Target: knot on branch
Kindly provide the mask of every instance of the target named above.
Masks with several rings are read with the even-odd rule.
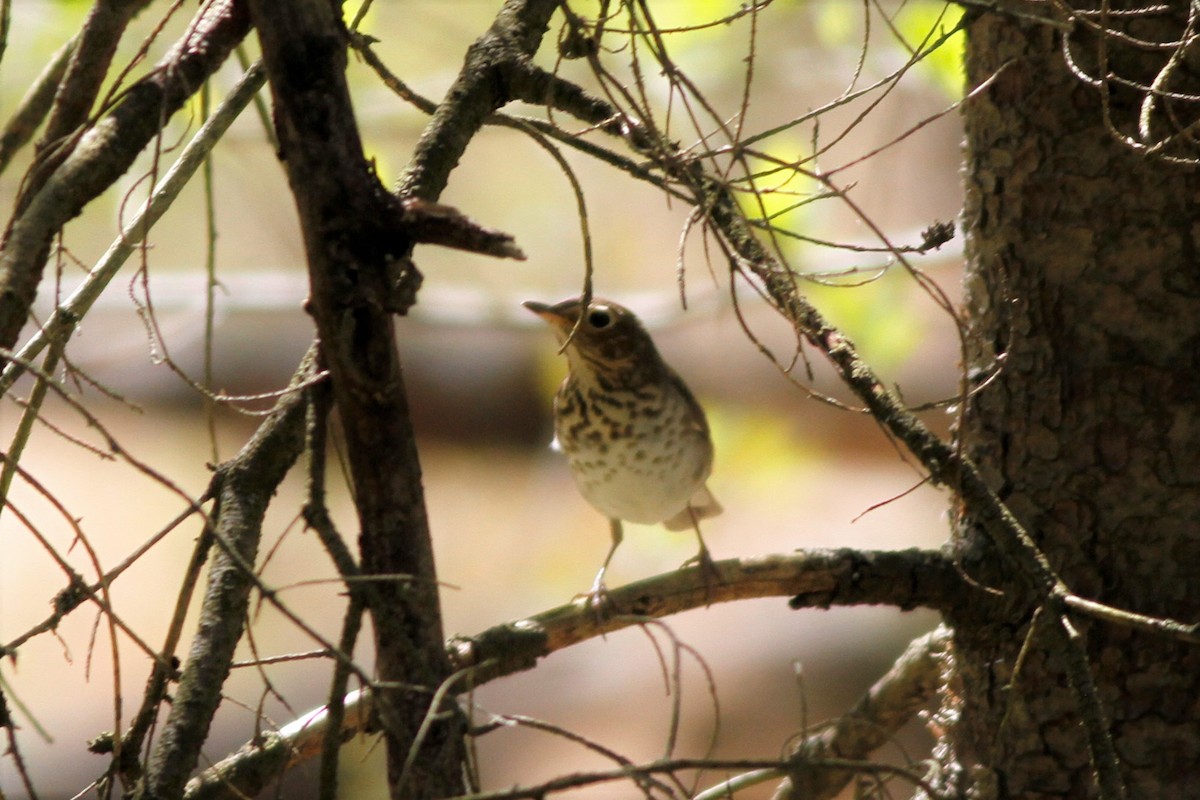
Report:
[[[55,615],[62,616],[73,610],[89,597],[90,591],[86,582],[80,574],[72,573],[69,585],[56,594],[52,603]]]
[[[392,313],[403,315],[416,303],[416,294],[423,282],[423,276],[409,256],[400,256],[384,255],[384,264],[386,291],[381,301],[382,310]]]
[[[944,222],[936,221],[922,232],[922,244],[916,249],[920,253],[925,253],[931,250],[936,250],[953,239],[955,234],[955,225],[954,221]]]
[[[494,672],[505,674],[530,668],[548,651],[548,634],[541,625],[531,620],[521,620],[490,629],[476,637],[453,637],[448,644],[448,654],[454,669],[459,670],[471,667],[479,667],[486,676]],[[482,676],[477,676],[477,680],[487,680]]]

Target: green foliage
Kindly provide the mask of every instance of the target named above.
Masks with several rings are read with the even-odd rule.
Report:
[[[936,0],[913,0],[903,4],[888,18],[873,17],[869,22],[874,33],[868,47],[884,49],[874,51],[875,57],[890,61],[896,48],[902,48],[908,54],[920,54],[920,64],[914,72],[936,86],[948,96],[956,99],[962,96],[964,77],[962,65],[965,41],[963,32],[954,30],[964,15],[961,7]],[[818,5],[814,14],[814,33],[824,47],[859,47],[862,43],[862,20],[848,10],[846,4],[839,2],[826,2]],[[883,30],[889,35],[886,43],[878,42]]]
[[[805,173],[787,165],[800,164],[805,158],[806,148],[795,132],[784,132],[759,145],[767,158],[750,155],[745,158],[746,167],[751,174],[754,192],[739,192],[737,196],[743,212],[749,219],[769,222],[771,227],[788,231],[804,231],[809,229],[811,204],[822,196],[820,185]],[[743,184],[742,189],[751,188]]]
[[[827,48],[842,47],[858,43],[861,39],[861,22],[846,4],[838,2],[823,2],[816,5],[813,17],[814,21],[813,32],[816,36],[820,45]]]
[[[923,51],[936,44],[935,48],[923,57],[924,74],[932,76],[933,82],[949,96],[956,99],[962,96],[964,83],[963,61],[966,35],[961,31],[952,32],[962,19],[963,11],[962,7],[933,0],[917,0],[905,5],[893,20],[897,30],[904,39]]]
[[[704,404],[720,466],[713,481],[715,492],[722,482],[736,476],[739,490],[752,494],[775,495],[799,472],[809,467],[818,468],[823,455],[814,447],[814,437],[802,435],[794,417],[783,415],[773,408],[745,404],[715,403],[707,400]]]
[[[841,286],[814,283],[805,292],[833,323],[852,337],[861,353],[878,368],[889,369],[899,364],[912,355],[924,336],[921,315],[914,313],[909,300],[914,290],[913,282],[900,266],[895,265],[881,277],[863,285],[857,285],[870,277],[869,273],[844,279]],[[879,257],[865,256],[864,261]]]

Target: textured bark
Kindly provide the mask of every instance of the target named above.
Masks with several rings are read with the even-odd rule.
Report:
[[[982,14],[969,28],[968,78],[975,86],[1010,60],[991,89],[965,109],[969,313],[975,375],[1003,356],[1003,372],[969,403],[961,435],[968,454],[1035,538],[1067,585],[1078,594],[1141,613],[1193,620],[1200,617],[1200,583],[1193,578],[1200,553],[1200,294],[1195,203],[1200,187],[1195,170],[1146,156],[1118,140],[1106,125],[1101,93],[1107,92],[1113,127],[1135,138],[1141,95],[1114,85],[1096,90],[1068,71],[1060,31],[998,14]],[[1077,708],[1061,664],[1035,626],[1019,670],[1013,671],[1032,620],[1016,611],[996,616],[967,606],[954,611],[957,682],[947,694],[945,719],[951,725],[941,754],[951,788],[983,797],[1085,797],[1097,794]],[[1191,645],[1079,620],[1130,797],[1184,797],[1200,786],[1200,650]],[[1097,48],[1097,41],[1076,31],[1070,45],[1084,69],[1151,82],[1169,53]],[[961,520],[966,571],[983,582],[1006,591],[1016,609],[1020,584],[972,519]],[[1164,16],[1139,21],[1137,34],[1166,42],[1180,35],[1181,21]]]
[[[289,3],[285,9],[264,0],[249,0],[272,90],[276,131],[303,232],[311,287],[309,308],[317,325],[323,360],[330,373],[333,399],[340,415],[360,526],[361,567],[364,574],[391,576],[374,584],[369,595],[375,640],[377,675],[390,687],[378,693],[379,712],[386,739],[390,797],[432,799],[462,792],[463,721],[450,707],[430,709],[436,690],[451,672],[443,641],[438,591],[418,458],[393,323],[393,313],[404,313],[414,300],[421,276],[407,256],[413,241],[398,201],[383,188],[363,154],[345,77],[347,37],[335,4],[322,0]],[[445,711],[422,738],[416,736],[428,714]]]

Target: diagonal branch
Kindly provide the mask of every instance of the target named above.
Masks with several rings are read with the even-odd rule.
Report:
[[[829,759],[864,759],[884,744],[933,699],[941,683],[943,655],[951,640],[951,631],[943,625],[933,631],[913,640],[885,675],[879,679],[851,709],[818,732],[808,736],[793,748],[788,760],[792,767],[787,778],[777,788],[775,800],[818,800],[837,796],[855,775],[855,771],[832,769],[821,765]]]
[[[220,482],[213,512],[213,538],[219,544],[210,569],[199,625],[145,780],[135,798],[178,798],[195,766],[221,697],[221,691],[246,619],[250,591],[256,583],[243,567],[255,560],[264,513],[281,480],[301,453],[305,407],[303,392],[290,392],[279,401],[273,413],[234,459],[219,468]],[[315,366],[311,349],[293,384],[303,383]]]
[[[26,144],[49,112],[54,100],[55,94],[77,42],[77,38],[72,38],[54,54],[22,98],[0,133],[0,174],[6,169],[16,152]]]
[[[65,73],[57,91],[53,108],[42,140],[38,145],[39,155],[57,149],[75,131],[84,125],[99,93],[125,29],[136,14],[149,4],[149,0],[99,0],[91,9],[76,39]]]
[[[471,44],[464,65],[418,142],[408,172],[400,179],[397,194],[435,201],[441,194],[470,141],[494,112],[515,98],[510,86],[514,73],[524,70],[539,46],[548,26],[550,17],[559,5],[558,0],[508,0],[487,33]]]
[[[148,76],[131,86],[114,109],[83,135],[72,153],[50,176],[9,224],[0,243],[0,347],[11,349],[26,321],[41,280],[51,241],[63,225],[123,175],[146,145],[153,140],[168,120],[217,68],[249,30],[249,18],[239,0],[216,0],[203,6],[189,30]]]

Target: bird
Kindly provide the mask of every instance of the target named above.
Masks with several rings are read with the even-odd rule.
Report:
[[[528,300],[522,305],[551,326],[568,361],[568,373],[554,397],[555,447],[566,455],[570,471],[583,498],[610,521],[611,546],[587,596],[597,607],[607,603],[606,572],[623,538],[623,522],[661,524],[672,531],[695,530],[700,552],[686,564],[698,560],[708,588],[712,577],[720,578],[699,529],[699,521],[720,514],[723,509],[706,486],[713,466],[713,445],[705,413],[683,380],[663,359],[636,313],[612,301],[575,297],[552,305]]]

